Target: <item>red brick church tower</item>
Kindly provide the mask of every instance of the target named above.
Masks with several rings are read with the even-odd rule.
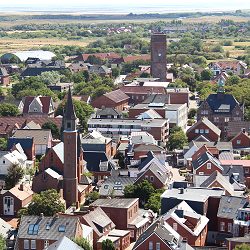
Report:
[[[64,169],[63,192],[63,196],[66,202],[66,207],[70,207],[73,203],[78,208],[79,204],[78,195],[78,174],[77,161],[78,139],[78,132],[76,128],[76,122],[77,118],[76,116],[72,99],[71,91],[69,89],[67,100],[64,117],[64,129],[63,133],[64,143]]]

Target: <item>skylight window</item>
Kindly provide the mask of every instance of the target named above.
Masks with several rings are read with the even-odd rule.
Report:
[[[58,231],[61,232],[65,232],[66,230],[66,226],[65,225],[61,225],[58,227]]]
[[[30,224],[28,228],[28,234],[31,235],[37,235],[39,230],[39,225],[37,224]]]

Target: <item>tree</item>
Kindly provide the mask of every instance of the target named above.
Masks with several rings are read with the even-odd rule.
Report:
[[[245,244],[235,245],[237,246],[233,249],[238,250],[250,250],[250,245],[248,244],[243,243]]]
[[[14,187],[23,177],[24,175],[24,171],[22,167],[17,164],[13,164],[8,168],[8,172],[5,178],[5,185],[6,189],[10,189]]]
[[[50,129],[52,134],[53,138],[55,138],[59,139],[60,137],[60,132],[56,124],[50,121],[47,122],[42,125],[43,130],[44,129]]]
[[[45,84],[48,85],[54,85],[58,83],[59,82],[60,82],[61,75],[56,71],[50,71],[46,72],[42,72],[40,76],[41,81]]]
[[[175,149],[182,149],[185,144],[187,144],[187,137],[184,131],[182,129],[178,131],[174,131],[174,132],[170,134],[168,144],[169,151],[170,149],[171,151]]]
[[[150,209],[154,212],[158,214],[161,207],[161,198],[160,200],[161,194],[165,191],[163,190],[157,190],[157,192],[152,194],[149,198],[147,204],[146,202],[145,208]]]
[[[201,73],[201,80],[211,80],[211,79],[213,76],[213,72],[209,69],[204,69]]]
[[[239,83],[240,81],[240,77],[236,75],[234,75],[230,76],[227,80],[226,83],[230,85],[235,85]]]
[[[98,97],[103,95],[104,94],[109,92],[112,91],[112,88],[108,86],[100,86],[98,87],[94,90],[94,91],[92,95],[93,100],[94,99]]]
[[[144,180],[138,184],[134,185],[129,185],[125,186],[124,191],[124,196],[127,198],[139,198],[140,202],[140,205],[144,206],[147,202],[152,193],[154,193],[155,190],[152,184],[146,180]]]
[[[73,238],[72,241],[74,242],[79,246],[85,250],[91,250],[93,249],[90,244],[89,241],[84,238],[76,237],[78,238]]]
[[[105,239],[107,240],[102,241],[102,250],[115,250],[115,247],[113,243],[110,239]]]
[[[121,168],[125,168],[125,156],[120,152],[119,152],[115,155],[115,159],[118,159],[118,164]]]
[[[81,101],[75,100],[73,100],[73,103],[74,105],[77,118],[79,119],[80,125],[82,129],[86,129],[87,120],[90,116],[93,111],[94,111],[92,107],[86,103]],[[60,103],[55,113],[55,116],[61,115],[63,116],[65,108],[66,103],[65,99],[62,103]]]
[[[117,77],[120,75],[120,70],[117,66],[116,68],[113,68],[112,71],[112,76],[116,78]]]
[[[40,194],[35,194],[32,199],[32,200],[27,209],[27,213],[30,215],[39,215],[42,213],[46,216],[53,216],[57,213],[65,211],[65,207],[61,200],[60,201],[60,196],[57,192],[56,190],[52,189],[41,192]]]
[[[99,199],[100,195],[99,192],[95,191],[91,192],[86,195],[86,200],[89,202],[87,203],[91,203],[98,199]]]
[[[188,119],[193,119],[195,116],[197,112],[198,111],[194,108],[191,108],[189,111],[188,115]]]
[[[0,249],[2,250],[6,250],[7,249],[6,245],[6,241],[2,235],[1,233],[0,236]]]
[[[4,103],[0,104],[0,116],[17,116],[19,113],[18,107],[16,105],[8,103]]]
[[[7,149],[7,139],[5,138],[0,138],[0,150],[2,151],[6,151]]]

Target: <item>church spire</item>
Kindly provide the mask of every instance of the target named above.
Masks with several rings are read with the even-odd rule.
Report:
[[[77,118],[76,116],[74,107],[72,98],[71,89],[69,88],[67,99],[67,102],[65,107],[64,122],[64,130],[69,130],[73,131],[76,130],[76,122]]]

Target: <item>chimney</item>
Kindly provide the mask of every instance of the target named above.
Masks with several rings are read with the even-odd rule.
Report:
[[[41,220],[44,216],[44,214],[42,213],[40,213],[40,216],[39,216]]]
[[[20,192],[21,191],[24,191],[24,183],[21,183],[19,187]]]
[[[245,134],[246,133],[246,129],[244,128],[242,128],[242,132]]]
[[[184,194],[184,188],[180,188],[179,190],[179,194]]]

